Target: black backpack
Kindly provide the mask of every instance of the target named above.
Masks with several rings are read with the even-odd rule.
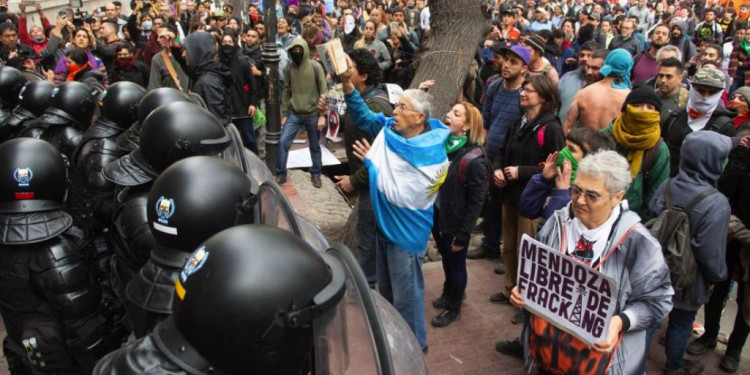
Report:
[[[689,215],[694,207],[707,197],[717,192],[713,187],[703,191],[690,201],[686,207],[682,208],[673,206],[670,188],[671,180],[668,180],[665,187],[666,207],[657,217],[649,221],[646,226],[661,245],[664,258],[669,269],[672,286],[675,290],[680,290],[691,285],[695,280],[697,269],[695,258],[691,245],[691,231]]]

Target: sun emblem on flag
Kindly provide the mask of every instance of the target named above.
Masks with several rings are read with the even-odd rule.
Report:
[[[447,176],[448,169],[448,165],[444,165],[438,172],[432,183],[428,187],[427,193],[430,198],[434,197],[434,196],[438,191],[441,185],[444,183]]]

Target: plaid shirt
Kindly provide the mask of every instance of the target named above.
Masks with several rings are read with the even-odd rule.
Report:
[[[744,79],[744,86],[750,85],[750,74],[745,74],[746,70],[750,69],[750,57],[740,48],[739,43],[734,47],[730,56],[730,60],[729,65],[727,71],[730,76],[735,79]]]

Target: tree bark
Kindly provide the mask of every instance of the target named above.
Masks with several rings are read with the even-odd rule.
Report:
[[[440,118],[449,111],[461,92],[472,60],[475,55],[482,29],[486,22],[486,18],[481,9],[482,0],[431,0],[429,4],[430,8],[430,36],[426,47],[421,55],[419,64],[411,88],[417,88],[420,82],[431,79],[436,80],[436,84],[430,89],[433,99],[432,108],[434,117]]]

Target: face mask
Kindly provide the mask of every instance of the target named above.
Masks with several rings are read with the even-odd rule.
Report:
[[[355,21],[353,16],[348,15],[345,17],[345,21],[344,30],[346,34],[351,34],[355,27]]]
[[[152,30],[153,25],[152,21],[145,21],[141,23],[143,24],[142,25],[144,30]]]
[[[696,91],[691,89],[689,92],[688,108],[691,109],[700,114],[707,114],[713,111],[717,105],[721,98],[722,92],[723,91],[719,91],[715,94],[707,98],[705,98]]]
[[[293,62],[297,65],[300,65],[301,61],[302,63],[304,53],[301,51],[297,52],[293,51],[294,52],[290,52],[290,57]]]
[[[230,57],[234,54],[235,50],[236,50],[234,46],[230,45],[222,45],[220,48],[220,55],[223,57]]]
[[[128,56],[130,57],[125,57],[117,58],[116,62],[117,66],[121,68],[126,70],[130,70],[132,67],[135,61],[135,57],[133,56]]]
[[[38,43],[42,43],[46,40],[43,38],[35,38],[34,37],[33,42]]]

